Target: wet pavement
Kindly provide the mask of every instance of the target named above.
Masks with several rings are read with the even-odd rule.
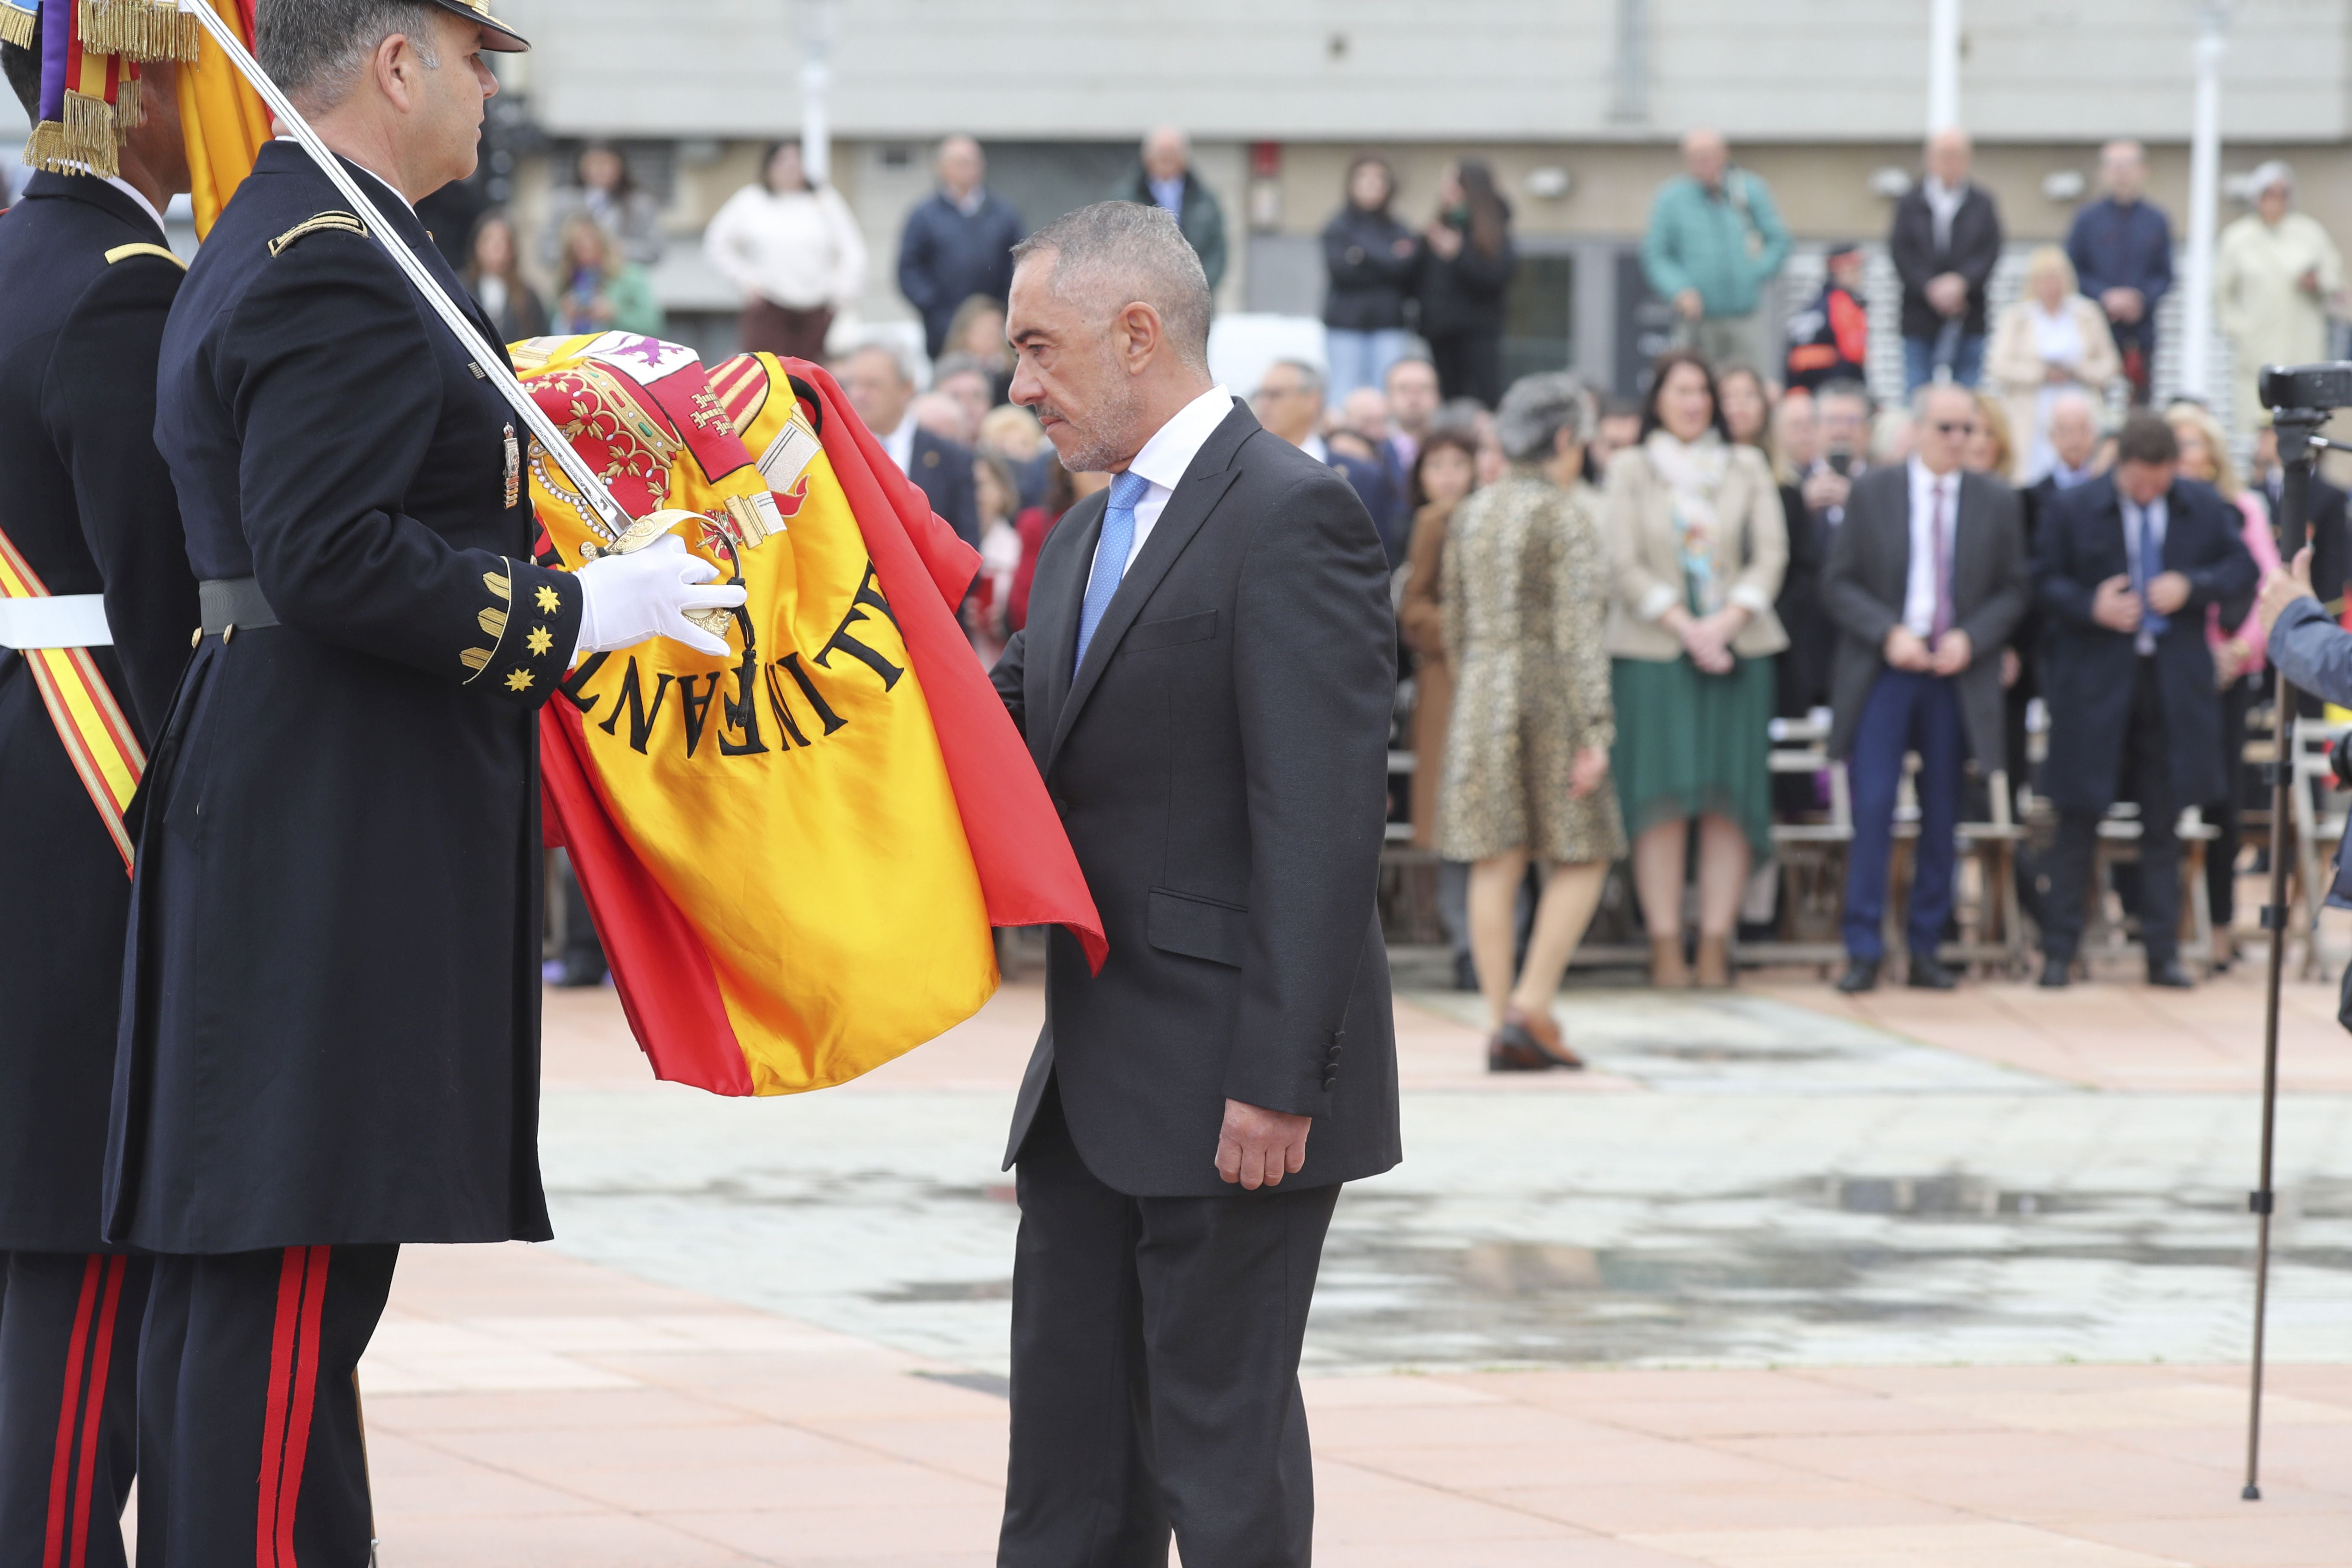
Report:
[[[1516,1367],[2231,1362],[2246,1348],[2256,1105],[2246,1095],[2100,1092],[1768,996],[1663,998],[1648,993],[1574,992],[1561,1016],[1596,1069],[1583,1092],[1517,1093],[1488,1081],[1407,1090],[1405,1165],[1349,1190],[1335,1223],[1307,1342],[1308,1367],[1327,1373]],[[985,1389],[1004,1371],[1014,1206],[1000,1164],[1010,1081],[732,1102],[665,1087],[550,1089],[542,1146],[561,1252],[651,1281],[773,1312],[923,1357]],[[2352,1095],[2299,1094],[2283,1110],[2273,1351],[2284,1360],[2352,1361]],[[1463,997],[1412,996],[1401,1010],[1437,1028],[1475,1018]]]

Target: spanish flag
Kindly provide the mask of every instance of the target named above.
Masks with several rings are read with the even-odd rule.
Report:
[[[689,350],[640,336],[612,333],[518,344],[516,366],[537,401],[634,517],[675,508],[698,519],[681,537],[750,595],[729,623],[730,657],[714,658],[665,639],[582,660],[541,718],[548,838],[569,847],[635,1033],[659,1078],[735,1095],[800,1092],[848,1080],[943,1032],[978,1009],[998,984],[991,925],[1066,924],[1098,968],[1105,951],[1100,921],[1033,763],[955,621],[978,561],[896,469],[822,369],[762,354],[736,357],[709,374]],[[550,565],[575,568],[619,541],[540,453],[527,463]]]

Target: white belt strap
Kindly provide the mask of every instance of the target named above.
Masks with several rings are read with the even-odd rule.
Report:
[[[113,643],[101,595],[89,594],[0,599],[0,647],[25,649],[110,647]]]

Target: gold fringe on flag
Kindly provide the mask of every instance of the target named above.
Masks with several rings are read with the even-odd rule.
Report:
[[[83,48],[89,53],[120,55],[131,59],[193,61],[197,58],[200,29],[194,17],[182,14],[174,0],[78,0],[78,30]]]
[[[0,40],[22,48],[30,48],[38,22],[38,12],[35,9],[23,9],[0,0]]]
[[[45,121],[36,125],[26,144],[22,162],[34,168],[58,174],[89,174],[110,178],[120,172],[111,119],[112,110],[100,100],[80,100],[80,95],[68,93],[67,106],[68,121]],[[92,135],[88,127],[89,111],[79,111],[83,124],[74,124],[76,100],[95,104],[101,112],[102,134]]]
[[[126,68],[119,83],[113,111],[114,129],[118,136],[125,135],[143,123],[146,118],[145,99],[141,79],[133,76]]]
[[[61,131],[66,155],[99,177],[111,177],[119,174],[116,109],[103,99],[69,89],[65,96]]]

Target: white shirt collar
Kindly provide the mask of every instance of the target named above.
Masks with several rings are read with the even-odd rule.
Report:
[[[160,234],[165,227],[163,216],[145,195],[127,181],[118,176],[105,176],[104,183],[130,196],[153,222]]]
[[[987,195],[985,187],[976,185],[964,196],[959,197],[948,191],[942,192],[951,205],[967,217],[977,215],[986,204]]]
[[[415,216],[416,207],[402,192],[383,175],[344,154],[337,154],[344,162],[360,170],[388,192]],[[298,139],[286,135],[280,135],[274,140],[299,143]]]
[[[1942,475],[1937,475],[1927,468],[1922,460],[1915,454],[1907,459],[1913,494],[1917,495],[1927,493],[1932,487],[1942,486],[1950,493],[1955,493],[1961,470],[1956,469]]]
[[[886,451],[903,471],[908,470],[911,463],[911,453],[917,423],[910,402],[898,425],[883,438]]]
[[[1202,446],[1232,412],[1234,401],[1230,392],[1220,384],[1184,405],[1148,440],[1129,465],[1130,470],[1141,476],[1160,492],[1171,491],[1181,481]]]
[[[1147,489],[1134,505],[1135,528],[1126,561],[1119,564],[1122,576],[1139,554],[1173,493],[1207,440],[1232,413],[1234,401],[1228,388],[1219,384],[1183,406],[1151,437],[1129,465],[1129,470],[1147,480]]]

